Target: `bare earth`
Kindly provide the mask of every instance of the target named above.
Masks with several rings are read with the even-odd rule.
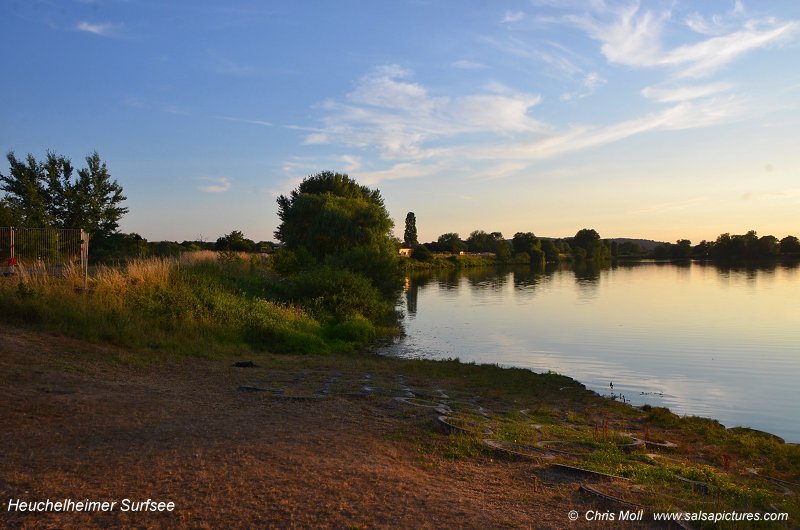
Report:
[[[435,446],[447,437],[434,423],[435,411],[401,402],[405,382],[401,374],[365,370],[307,361],[300,357],[255,356],[256,368],[232,367],[234,359],[163,362],[147,368],[125,361],[127,352],[43,333],[25,331],[3,325],[0,329],[0,449],[0,527],[23,528],[495,528],[610,528],[608,523],[569,522],[568,510],[609,509],[580,493],[578,481],[549,477],[538,463],[494,458],[488,454],[466,459],[445,458]],[[7,510],[11,499],[26,501],[59,500],[117,501],[116,509],[110,512],[28,513]],[[174,502],[173,512],[124,512],[119,509],[122,499]]]

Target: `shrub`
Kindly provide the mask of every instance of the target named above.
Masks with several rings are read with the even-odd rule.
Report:
[[[412,258],[418,261],[425,262],[431,262],[434,258],[432,253],[428,247],[424,245],[420,245],[413,249]]]
[[[526,265],[531,263],[531,259],[530,255],[526,252],[518,252],[514,257],[514,262],[517,264],[524,264]]]
[[[363,317],[359,316],[354,316],[348,318],[343,321],[329,325],[325,330],[325,335],[327,338],[347,343],[366,344],[375,339],[377,332],[373,324]]]
[[[371,283],[367,278],[350,271],[322,267],[293,275],[271,286],[271,295],[280,300],[299,304],[311,311],[317,318],[340,321],[355,316],[361,316],[374,323],[391,312],[391,305]]]
[[[353,248],[335,255],[330,255],[325,261],[326,266],[337,269],[343,269],[366,277],[379,292],[386,298],[394,298],[400,290],[402,283],[402,277],[395,254],[376,250],[369,247],[362,246]]]
[[[272,269],[279,274],[286,275],[294,274],[306,269],[314,267],[316,263],[313,257],[303,247],[296,250],[289,250],[284,248],[280,248],[271,255],[271,265]]]

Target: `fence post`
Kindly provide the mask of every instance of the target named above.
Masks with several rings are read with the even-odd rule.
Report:
[[[15,250],[14,237],[14,226],[10,227],[10,254],[11,262],[13,262],[14,254]]]
[[[88,235],[82,228],[80,232],[81,244],[81,260],[83,268],[84,282],[83,290],[87,291],[88,287]]]

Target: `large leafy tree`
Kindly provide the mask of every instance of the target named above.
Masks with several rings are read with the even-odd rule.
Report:
[[[440,251],[456,253],[466,250],[467,246],[461,239],[458,233],[446,233],[439,236],[437,240],[437,246]]]
[[[602,241],[598,232],[593,229],[584,228],[578,231],[571,242],[573,254],[576,259],[586,259],[601,260],[610,258],[610,249]]]
[[[25,160],[18,160],[12,151],[7,156],[10,167],[9,175],[0,174],[0,187],[4,192],[15,225],[33,227],[84,228],[94,237],[104,238],[117,231],[119,220],[129,210],[120,204],[126,199],[119,184],[111,178],[106,165],[96,151],[86,158],[86,167],[78,170],[75,177],[71,161],[63,156],[48,152],[44,161],[38,161],[30,153]]]
[[[248,252],[253,251],[256,245],[254,241],[247,239],[241,231],[237,230],[233,230],[228,234],[222,236],[216,240],[215,247],[216,250],[231,251],[244,251]]]
[[[310,255],[317,263],[350,270],[367,276],[378,289],[387,294],[395,291],[399,284],[399,276],[396,257],[397,244],[392,235],[393,223],[386,209],[380,192],[359,184],[347,175],[325,171],[304,179],[300,185],[287,196],[281,195],[278,199],[278,215],[281,222],[275,233],[276,238],[283,243],[285,248],[300,255]]]
[[[505,243],[503,236],[501,232],[494,232],[488,233],[482,230],[475,230],[470,235],[465,242],[469,251],[472,252],[496,252],[502,243]]]
[[[18,160],[12,151],[7,154],[10,167],[9,175],[0,174],[0,189],[5,192],[5,200],[10,208],[15,225],[22,226],[38,226],[42,227],[51,226],[53,220],[48,210],[43,164],[42,166],[30,153],[25,160]]]
[[[86,227],[90,233],[103,237],[115,232],[118,228],[120,219],[128,212],[128,208],[119,205],[127,198],[122,193],[122,188],[116,180],[112,180],[105,163],[100,158],[99,153],[95,152],[86,158],[87,167],[79,170],[77,181],[69,188],[70,192],[68,213],[64,220],[65,228],[69,224],[76,227]]]
[[[545,256],[545,260],[548,262],[558,262],[560,259],[560,253],[558,248],[555,243],[551,240],[540,240],[541,249]]]
[[[514,254],[523,253],[523,252],[531,255],[534,250],[541,250],[541,241],[531,232],[518,232],[513,236],[512,243]]]
[[[781,252],[786,253],[800,253],[800,241],[797,237],[792,235],[789,235],[780,240],[780,248]]]
[[[516,232],[512,240],[512,247],[515,255],[523,255],[527,254],[530,258],[530,263],[538,267],[543,266],[546,260],[546,255],[542,248],[542,242],[531,232]]]

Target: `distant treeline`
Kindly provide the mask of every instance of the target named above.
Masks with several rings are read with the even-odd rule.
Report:
[[[273,252],[278,245],[271,241],[262,241],[256,242],[245,237],[241,231],[234,230],[228,234],[219,237],[216,241],[188,240],[179,243],[174,241],[148,241],[137,233],[125,233],[117,232],[90,245],[90,259],[94,262],[107,262],[152,256],[159,257],[173,257],[187,251],[209,250],[216,251],[245,252]]]
[[[758,237],[756,231],[750,231],[743,235],[722,234],[713,242],[703,240],[698,244],[693,246],[689,240],[680,240],[673,244],[667,243],[659,245],[653,250],[652,257],[656,259],[702,259],[725,260],[754,260],[776,258],[782,255],[791,256],[800,256],[800,240],[793,235],[789,235],[780,240],[771,235]]]
[[[474,230],[467,239],[462,240],[457,233],[444,233],[435,241],[416,246],[411,257],[423,260],[430,260],[433,252],[457,254],[463,252],[478,254],[493,254],[498,263],[507,263],[530,264],[536,266],[542,266],[546,263],[575,260],[580,261],[601,261],[608,260],[612,257],[610,245],[602,239],[596,230],[586,228],[579,230],[573,238],[553,239],[539,238],[531,232],[518,232],[508,241],[501,232],[486,232],[482,230]]]
[[[752,260],[776,258],[782,256],[800,256],[800,242],[797,237],[790,235],[780,240],[771,235],[758,237],[754,230],[742,235],[721,234],[715,241],[702,241],[696,245],[685,239],[672,243],[649,244],[649,248],[631,240],[602,239],[596,230],[586,228],[578,231],[574,237],[553,239],[536,237],[532,232],[518,232],[509,240],[500,232],[473,231],[466,239],[461,239],[458,233],[443,233],[437,240],[414,247],[412,257],[422,261],[433,259],[432,253],[453,253],[493,254],[498,262],[515,263],[530,263],[535,265],[565,261],[603,261],[613,259],[667,259]]]

